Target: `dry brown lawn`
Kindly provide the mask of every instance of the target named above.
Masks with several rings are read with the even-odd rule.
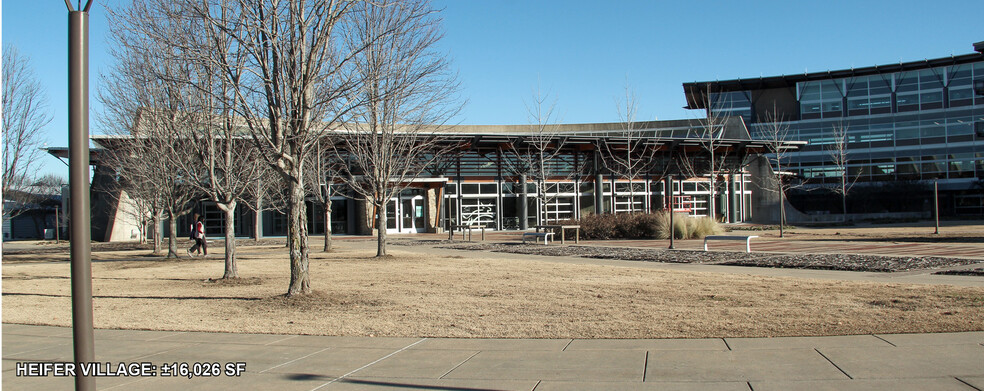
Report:
[[[425,248],[390,247],[391,257],[375,260],[367,246],[343,241],[335,253],[311,253],[311,279],[315,293],[304,297],[284,298],[289,276],[286,252],[281,246],[238,248],[241,279],[229,282],[208,280],[222,275],[222,257],[188,260],[165,260],[148,256],[146,251],[93,252],[95,327],[102,328],[364,336],[550,338],[672,338],[829,335],[984,330],[984,289],[938,285],[911,285],[769,277],[716,273],[688,272],[527,260],[518,255],[512,259],[494,258],[485,253],[461,251],[460,255],[436,256]],[[2,322],[67,326],[71,324],[68,254],[4,255],[2,269]]]

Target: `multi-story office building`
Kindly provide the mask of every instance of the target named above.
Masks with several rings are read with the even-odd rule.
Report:
[[[841,203],[822,188],[835,188],[845,173],[832,152],[836,145],[835,128],[846,131],[847,160],[846,169],[847,181],[855,186],[850,190],[857,195],[848,208],[848,212],[865,213],[888,211],[926,211],[933,182],[938,182],[944,214],[979,215],[984,213],[984,77],[984,46],[983,42],[974,45],[978,53],[917,61],[824,72],[684,84],[689,109],[706,109],[710,115],[741,116],[748,124],[753,138],[768,138],[767,125],[778,117],[789,124],[787,140],[804,140],[809,144],[789,155],[782,168],[792,174],[790,180],[803,185],[789,193],[792,203],[805,212],[841,212]]]

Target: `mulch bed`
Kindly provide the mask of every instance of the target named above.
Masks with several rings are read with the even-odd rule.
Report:
[[[974,268],[976,269],[960,270],[952,270],[942,271],[934,273],[940,275],[956,275],[979,276],[984,276],[984,268]]]
[[[479,251],[486,251],[549,256],[573,256],[590,258],[673,263],[697,263],[744,266],[832,270],[878,272],[893,272],[950,267],[978,263],[980,260],[937,257],[900,257],[852,254],[774,254],[731,252],[709,252],[686,250],[647,249],[615,247],[579,246],[548,246],[528,244],[481,243],[483,244],[463,244],[441,245],[442,248]]]

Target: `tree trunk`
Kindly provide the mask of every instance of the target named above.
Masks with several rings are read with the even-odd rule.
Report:
[[[331,236],[332,232],[331,223],[331,203],[330,199],[325,201],[325,213],[324,218],[325,222],[324,239],[324,246],[323,251],[327,252],[331,251],[332,247],[332,240]]]
[[[168,241],[168,252],[166,258],[178,258],[177,245],[177,238],[176,234],[177,228],[176,214],[173,209],[168,211],[169,228]]]
[[[525,173],[520,175],[520,186],[521,188],[520,193],[519,218],[520,218],[519,225],[519,229],[524,231],[528,229],[528,208],[527,177]]]
[[[376,257],[381,257],[386,256],[386,235],[387,223],[386,214],[388,201],[383,200],[376,209],[377,211],[377,252]]]
[[[309,254],[306,219],[305,193],[303,183],[298,180],[291,180],[289,186],[290,193],[288,219],[288,233],[287,244],[289,248],[290,260],[291,278],[287,296],[311,293],[309,271]]]
[[[779,184],[778,188],[779,192],[779,207],[780,211],[779,215],[779,228],[780,238],[784,237],[785,214],[784,201],[784,190],[781,181],[781,177],[777,176],[777,179]]]
[[[709,185],[710,185],[709,190],[708,216],[712,219],[716,221],[716,201],[715,197],[716,193],[716,175],[712,167]]]
[[[235,237],[235,211],[237,202],[233,201],[227,204],[217,203],[218,208],[225,213],[225,266],[223,279],[238,278],[238,270],[235,255],[236,248]]]
[[[842,218],[843,222],[846,222],[847,215],[846,202],[846,178],[842,175],[841,182],[842,207]]]
[[[154,246],[153,254],[160,254],[162,251],[162,243],[161,226],[161,222],[160,213],[155,213],[152,218],[153,230],[153,248]]]

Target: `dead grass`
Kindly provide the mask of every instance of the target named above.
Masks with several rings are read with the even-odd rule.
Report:
[[[93,252],[95,326],[106,328],[368,336],[552,338],[625,338],[791,336],[984,330],[984,288],[854,282],[673,271],[524,260],[520,254],[513,259],[489,258],[484,253],[436,251],[428,248],[390,248],[392,257],[373,259],[367,245],[341,242],[333,253],[312,253],[311,266],[313,294],[301,297],[284,297],[289,278],[287,259],[282,247],[239,248],[241,280],[215,280],[222,275],[222,257],[174,261],[143,257],[146,251]],[[3,322],[67,326],[71,324],[69,265],[65,254],[7,255],[3,258]]]

